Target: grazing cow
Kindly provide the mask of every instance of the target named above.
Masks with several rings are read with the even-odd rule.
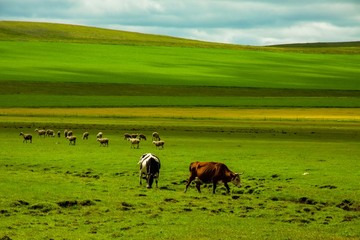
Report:
[[[241,181],[240,176],[241,174],[230,171],[226,165],[222,163],[214,162],[192,162],[189,167],[190,175],[184,192],[186,192],[188,187],[193,180],[195,180],[197,189],[200,194],[200,185],[203,183],[213,183],[213,194],[215,194],[216,186],[218,182],[223,182],[227,190],[227,193],[229,193],[230,189],[227,182],[231,182],[238,187],[242,186],[241,185]]]
[[[140,186],[142,183],[142,179],[146,179],[147,183],[147,188],[151,188],[154,180],[155,178],[156,186],[157,188],[158,186],[158,181],[160,169],[160,159],[156,156],[150,153],[147,153],[142,155],[139,162],[138,163],[140,166],[140,174],[139,172],[140,180]]]

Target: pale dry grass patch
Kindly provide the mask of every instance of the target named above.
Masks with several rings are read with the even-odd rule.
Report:
[[[156,107],[142,108],[137,107],[135,108],[0,108],[0,115],[5,116],[53,116],[98,117],[139,117],[162,118],[182,118],[205,119],[233,119],[256,120],[321,120],[360,121],[360,109],[356,108],[298,108],[258,109],[221,108],[205,107],[183,108],[178,107],[170,108]]]

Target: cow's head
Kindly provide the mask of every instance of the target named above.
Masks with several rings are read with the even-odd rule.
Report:
[[[235,173],[232,177],[231,181],[235,186],[240,187],[241,187],[241,178],[240,176],[244,173]]]

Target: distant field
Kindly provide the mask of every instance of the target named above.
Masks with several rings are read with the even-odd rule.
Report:
[[[61,43],[27,42],[0,42],[0,50],[2,54],[0,61],[0,80],[2,84],[0,99],[0,107],[65,107],[72,106],[96,107],[139,106],[219,106],[292,107],[360,107],[360,87],[358,83],[360,55],[347,55],[280,53],[215,49],[154,47]]]
[[[165,47],[81,44],[34,42],[0,42],[0,50],[2,54],[0,61],[0,80],[5,81],[72,82],[145,84],[166,85],[247,87],[293,89],[321,89],[344,90],[360,90],[357,77],[360,72],[357,64],[360,60],[360,55],[338,55],[283,53],[278,53],[258,51],[238,51],[222,49],[213,49]]]

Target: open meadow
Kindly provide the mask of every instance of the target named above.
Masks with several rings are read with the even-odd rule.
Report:
[[[325,239],[344,240],[360,238],[360,123],[359,44],[349,44],[260,47],[208,43],[168,37],[58,24],[12,22],[0,21],[0,218],[0,239],[274,239]],[[193,185],[184,193],[190,163],[195,161],[209,161],[224,162],[233,172],[243,172],[241,188],[230,185],[230,195],[221,184],[214,195],[210,186],[202,186],[202,193],[198,193]],[[159,186],[148,189],[139,183],[139,157],[149,151],[161,159]],[[131,148],[130,142],[124,139],[124,133],[144,133],[148,140],[142,140],[138,149]],[[62,133],[60,137],[40,137],[34,129],[50,129]],[[152,144],[151,133],[158,131],[165,144],[164,149],[158,149]],[[100,146],[95,135],[101,130],[109,140],[109,147]],[[76,145],[70,145],[63,132],[71,129],[77,137]],[[20,132],[32,134],[32,142],[24,142]],[[91,134],[87,141],[80,138],[85,130]]]
[[[335,121],[330,119],[314,120],[299,119],[277,120],[254,120],[243,119],[199,117],[190,113],[178,121],[172,117],[166,117],[166,109],[162,111],[163,117],[150,117],[138,116],[133,119],[121,117],[78,116],[69,113],[65,116],[54,116],[48,108],[48,116],[34,116],[26,117],[2,118],[0,138],[5,140],[1,147],[0,182],[1,193],[0,200],[0,233],[13,239],[114,239],[118,238],[145,239],[153,238],[168,239],[209,239],[218,236],[222,239],[266,239],[355,239],[359,237],[360,209],[358,180],[360,176],[360,141],[359,121],[349,120]],[[203,186],[203,193],[198,193],[192,184],[187,193],[183,193],[186,181],[189,175],[189,164],[194,161],[223,161],[232,171],[243,172],[241,189],[231,185],[231,193],[226,196],[224,187],[219,187],[214,195]],[[138,168],[137,162],[142,154],[149,152],[156,154],[161,160],[159,187],[151,189],[139,185]],[[145,134],[149,139],[140,143],[139,149],[130,148],[130,143],[122,138],[125,132]],[[61,130],[62,137],[38,137],[35,128]],[[156,149],[151,142],[152,131],[158,131],[166,143],[164,149]],[[65,128],[73,130],[78,139],[75,146],[69,145],[62,132]],[[101,147],[95,138],[98,131],[102,131],[110,140],[108,147]],[[23,143],[20,132],[33,134],[33,143]],[[90,131],[90,140],[81,140],[83,131]],[[227,232],[221,238],[218,232]]]

